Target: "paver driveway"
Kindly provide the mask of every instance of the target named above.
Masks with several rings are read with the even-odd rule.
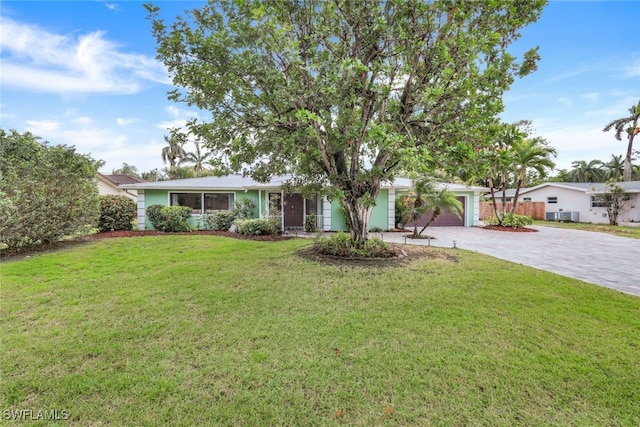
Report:
[[[425,233],[436,238],[430,241],[432,246],[452,247],[454,239],[458,248],[476,251],[488,255],[592,283],[627,293],[640,296],[640,240],[615,236],[602,233],[540,226],[532,226],[539,232],[515,233],[488,230],[477,227],[433,227]],[[384,241],[404,242],[404,234],[396,233],[385,233]],[[428,244],[426,240],[416,240],[406,239],[407,243]]]

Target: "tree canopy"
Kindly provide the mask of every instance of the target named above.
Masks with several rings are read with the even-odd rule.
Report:
[[[88,231],[96,226],[99,214],[98,203],[98,190],[94,175],[102,162],[76,152],[75,148],[63,145],[50,146],[28,132],[21,134],[15,130],[7,131],[0,129],[0,231],[0,241],[12,248],[53,242],[65,236]]]
[[[213,1],[166,26],[158,7],[147,4],[158,46],[158,58],[165,63],[177,88],[168,94],[171,100],[187,103],[211,112],[211,120],[190,122],[190,131],[206,140],[219,173],[243,172],[262,182],[275,174],[291,173],[294,185],[321,188],[329,198],[340,200],[354,241],[365,242],[370,215],[383,180],[393,180],[398,171],[428,172],[435,168],[467,161],[486,141],[482,130],[493,124],[503,107],[501,96],[515,79],[536,70],[537,48],[525,52],[520,60],[506,50],[519,35],[519,30],[539,17],[545,1],[417,1],[397,0],[379,1],[313,0],[299,1],[223,0]]]

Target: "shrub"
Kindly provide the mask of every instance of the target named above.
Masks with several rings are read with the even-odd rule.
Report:
[[[256,206],[252,199],[246,197],[242,197],[242,198],[234,202],[234,208],[233,212],[235,218],[240,219],[250,219],[254,218],[254,212]]]
[[[319,237],[315,239],[313,248],[316,252],[327,255],[350,258],[387,258],[396,256],[395,250],[379,238],[372,237],[367,240],[362,248],[356,247],[348,234],[339,231],[337,234],[327,237]]]
[[[231,227],[236,217],[234,211],[221,211],[210,215],[208,215],[210,224],[212,229],[222,231],[228,231]]]
[[[268,218],[261,218],[257,219],[239,219],[235,221],[236,231],[241,234],[248,235],[265,235],[276,234],[280,232],[280,227],[278,222]]]
[[[7,131],[0,129],[0,232],[0,243],[4,243],[11,248],[54,242],[66,236],[88,232],[97,226],[99,214],[99,204],[98,191],[95,179],[98,163],[89,156],[77,153],[74,147],[62,145],[50,146],[39,138],[29,133],[21,134],[15,130]]]
[[[527,225],[530,225],[534,222],[530,216],[513,214],[514,215],[506,215],[503,220],[501,225],[499,222],[496,216],[490,216],[485,219],[485,224],[494,226],[499,225],[506,227],[517,228],[523,228]]]
[[[146,211],[146,215],[152,225],[156,230],[160,230],[162,225],[162,216],[161,211],[163,207],[162,205],[156,205],[152,205],[147,207]]]
[[[306,216],[305,221],[304,228],[306,232],[313,232],[317,231],[317,215],[313,213]]]
[[[108,195],[100,197],[100,216],[98,226],[100,232],[119,230],[131,230],[133,227],[132,221],[136,218],[136,202],[125,196],[119,196]]]
[[[186,206],[170,206],[152,205],[147,208],[147,216],[155,229],[157,230],[169,232],[175,232],[190,231],[191,229],[188,223],[191,213],[191,208]]]
[[[376,227],[378,226],[371,228],[371,230],[369,231],[379,233],[385,231],[380,227]]]

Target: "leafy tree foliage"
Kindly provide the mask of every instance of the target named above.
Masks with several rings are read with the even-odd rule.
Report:
[[[618,226],[618,219],[621,213],[627,212],[630,207],[628,204],[630,200],[629,196],[620,185],[613,180],[610,180],[606,182],[603,196],[606,202],[605,208],[607,212],[610,225]]]
[[[40,244],[47,244],[58,240],[67,235],[86,232],[96,226],[99,213],[98,204],[98,191],[94,177],[101,162],[96,162],[88,156],[77,153],[73,147],[62,145],[50,146],[29,132],[21,134],[15,130],[7,131],[0,129],[0,218],[1,242],[12,248]]]
[[[523,122],[511,125],[503,125],[494,129],[492,135],[495,145],[482,152],[483,160],[480,167],[486,169],[492,202],[494,208],[495,220],[500,226],[507,217],[513,217],[521,188],[525,183],[530,171],[535,171],[538,177],[543,178],[554,168],[555,164],[552,159],[556,156],[556,150],[547,143],[542,137],[527,137],[528,126]],[[511,210],[507,212],[507,202],[506,191],[511,182],[515,184],[515,194],[512,201]],[[501,207],[499,210],[496,194],[501,195]]]
[[[623,181],[632,181],[632,165],[633,143],[635,137],[640,131],[640,127],[639,123],[640,117],[640,99],[637,104],[632,106],[629,110],[629,115],[612,121],[606,125],[603,131],[607,132],[615,128],[615,138],[619,141],[623,140],[621,136],[623,132],[626,133],[628,141],[627,149],[624,162],[624,172]]]
[[[126,163],[122,163],[122,167],[117,169],[112,170],[112,174],[118,174],[127,175],[140,178],[142,177],[139,174],[138,168],[134,165],[129,164],[125,162]]]
[[[368,222],[383,180],[392,180],[398,171],[430,172],[437,164],[450,166],[466,162],[485,141],[482,134],[502,109],[502,95],[515,79],[536,69],[537,49],[527,51],[520,62],[506,50],[519,35],[519,29],[537,19],[545,2],[540,0],[518,2],[503,0],[488,2],[419,1],[391,0],[384,1],[314,0],[269,2],[261,0],[220,0],[190,12],[187,18],[178,17],[169,28],[159,16],[160,8],[147,4],[158,46],[158,56],[168,68],[177,87],[168,97],[212,112],[210,122],[191,121],[189,130],[204,139],[213,152],[218,173],[245,172],[261,182],[276,174],[292,173],[295,186],[324,191],[329,198],[340,200],[355,245],[363,245],[368,236]]]

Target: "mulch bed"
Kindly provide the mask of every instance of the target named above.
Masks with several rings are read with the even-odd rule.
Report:
[[[457,262],[458,257],[452,254],[427,248],[423,246],[409,245],[390,245],[396,252],[399,256],[388,258],[367,258],[341,257],[323,254],[317,252],[311,247],[298,250],[297,254],[303,258],[325,264],[340,266],[374,268],[381,268],[401,266],[408,262],[421,259],[440,259]]]
[[[46,245],[42,245],[14,250],[3,249],[0,253],[0,258],[3,262],[17,260],[29,257],[40,253],[44,253],[85,244],[93,240],[134,237],[153,236],[190,235],[208,235],[235,238],[236,239],[262,241],[278,241],[291,239],[293,236],[283,235],[271,235],[251,236],[243,235],[233,232],[229,232],[205,230],[199,230],[191,232],[169,233],[154,230],[132,231],[120,230],[109,232],[97,233],[72,239],[56,242]]]
[[[538,230],[524,227],[520,228],[509,227],[501,226],[483,226],[485,227],[481,227],[481,228],[489,230],[505,232],[520,232],[518,233],[527,232],[538,232]]]

